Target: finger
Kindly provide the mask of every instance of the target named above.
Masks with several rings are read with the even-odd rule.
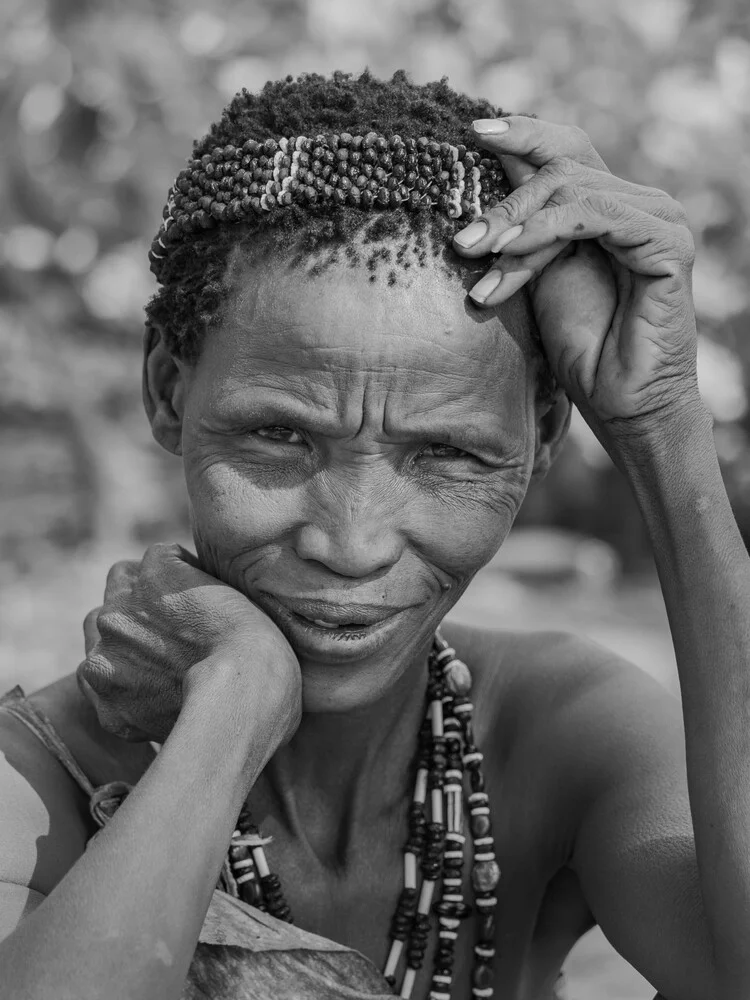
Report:
[[[523,185],[533,178],[537,173],[539,168],[534,166],[522,157],[510,154],[499,157],[506,175],[511,185],[514,189]]]
[[[134,577],[137,573],[138,565],[136,562],[128,560],[121,560],[112,565],[108,572],[105,587],[105,600],[110,600],[117,595],[130,589],[130,585]]]
[[[652,277],[676,276],[689,270],[692,265],[694,250],[691,234],[686,227],[665,222],[607,193],[585,192],[578,200],[559,206],[549,206],[536,213],[524,224],[522,232],[503,250],[507,255],[523,256],[552,246],[560,240],[596,240],[617,260],[634,273]]]
[[[497,119],[484,119],[473,122],[474,137],[478,145],[499,156],[510,154],[522,157],[539,168],[556,157],[564,156],[600,170],[607,170],[606,165],[594,148],[587,134],[577,127],[556,124],[525,116],[509,116]]]
[[[662,191],[634,184],[605,172],[582,166],[571,158],[563,157],[552,161],[528,176],[524,184],[515,189],[500,203],[460,231],[454,238],[454,247],[461,256],[474,258],[502,251],[517,234],[516,227],[524,225],[530,217],[544,207],[580,201],[587,192],[601,192],[657,217],[679,224],[684,223],[685,213],[681,205]]]
[[[85,647],[86,654],[88,655],[101,638],[97,625],[97,619],[102,609],[101,606],[91,610],[85,617],[83,624]]]
[[[561,241],[538,252],[521,257],[502,257],[469,292],[470,297],[479,307],[494,308],[507,300],[532,280],[540,275],[542,271],[571,246],[570,241]]]

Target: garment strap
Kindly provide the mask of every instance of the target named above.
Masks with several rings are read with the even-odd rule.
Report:
[[[61,764],[90,799],[95,788],[81,769],[45,714],[31,703],[20,686],[16,687],[0,697],[0,709],[4,710],[26,726]]]

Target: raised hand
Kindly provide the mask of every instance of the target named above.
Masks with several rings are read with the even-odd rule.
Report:
[[[477,143],[500,157],[515,188],[508,198],[456,235],[454,246],[460,255],[473,258],[492,253],[502,254],[469,294],[480,307],[494,307],[528,284],[544,348],[556,378],[607,446],[615,433],[648,427],[666,412],[701,406],[696,380],[696,333],[690,283],[694,249],[683,208],[663,191],[634,184],[611,175],[583,131],[520,116],[474,123]]]
[[[109,571],[103,605],[90,613],[85,624],[87,657],[78,669],[78,684],[95,706],[102,727],[129,741],[164,741],[186,701],[210,697],[227,699],[228,715],[239,707],[258,714],[268,721],[269,737],[280,745],[292,736],[299,722],[301,707],[300,667],[290,646],[270,619],[241,593],[198,569],[195,557],[178,545],[151,545],[140,562],[122,560]]]

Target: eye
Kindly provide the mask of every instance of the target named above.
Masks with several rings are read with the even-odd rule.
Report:
[[[266,440],[274,441],[294,445],[303,443],[303,437],[298,431],[284,426],[275,425],[256,429],[253,433],[257,436]]]
[[[452,458],[474,458],[471,454],[458,448],[443,443],[433,442],[423,447],[420,452],[420,456],[451,459]]]

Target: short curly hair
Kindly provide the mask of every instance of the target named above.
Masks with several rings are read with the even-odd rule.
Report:
[[[223,307],[228,298],[233,255],[240,251],[247,257],[271,248],[281,252],[297,251],[299,261],[317,258],[316,268],[338,259],[342,250],[351,265],[366,264],[373,280],[380,263],[388,265],[388,283],[395,283],[398,271],[425,264],[428,256],[449,258],[452,270],[476,266],[447,252],[452,238],[467,219],[452,220],[439,211],[409,211],[400,207],[374,213],[352,206],[323,201],[316,204],[293,203],[283,209],[194,232],[169,247],[169,252],[153,269],[161,286],[146,307],[146,325],[158,327],[168,351],[188,363],[197,360],[206,333],[221,320]],[[329,77],[314,73],[267,83],[258,95],[244,89],[236,95],[204,137],[193,144],[194,160],[221,146],[241,147],[245,142],[294,135],[377,132],[383,135],[423,136],[441,143],[476,148],[471,123],[476,118],[499,118],[504,112],[486,100],[470,98],[453,90],[445,79],[423,85],[414,84],[403,70],[396,72],[390,80],[380,80],[367,71],[358,76],[336,71]],[[540,393],[547,396],[552,390],[548,373],[541,378]],[[403,240],[395,254],[385,243],[397,239]]]

